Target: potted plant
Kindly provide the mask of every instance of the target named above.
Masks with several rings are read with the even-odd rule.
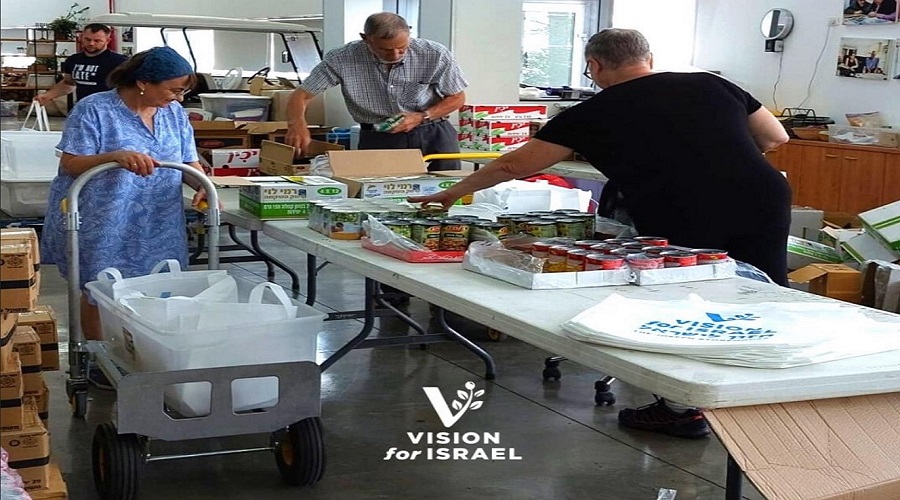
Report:
[[[54,31],[56,40],[74,40],[76,33],[80,26],[80,22],[85,19],[84,13],[89,10],[89,7],[80,7],[78,3],[73,3],[66,14],[55,19],[46,25],[48,28]]]
[[[43,72],[56,71],[57,67],[57,62],[56,58],[52,57],[37,57],[32,65],[32,70],[36,72]]]

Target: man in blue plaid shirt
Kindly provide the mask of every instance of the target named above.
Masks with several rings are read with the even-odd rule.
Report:
[[[467,83],[453,56],[445,46],[429,40],[410,37],[410,28],[404,17],[383,11],[367,17],[361,38],[329,52],[292,95],[288,105],[288,128],[286,143],[303,150],[310,144],[310,135],[305,117],[307,106],[312,97],[339,84],[350,115],[361,125],[359,149],[421,149],[423,154],[459,152],[457,131],[445,118],[464,103]],[[459,160],[439,160],[431,163],[429,170],[459,170]],[[374,125],[396,116],[399,121],[388,130],[380,133]]]

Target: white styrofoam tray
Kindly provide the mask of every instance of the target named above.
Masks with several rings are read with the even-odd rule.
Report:
[[[56,147],[61,137],[61,132],[9,131],[4,131],[0,136],[0,209],[12,216],[21,217],[43,217],[46,212],[50,183],[57,174],[59,158]]]

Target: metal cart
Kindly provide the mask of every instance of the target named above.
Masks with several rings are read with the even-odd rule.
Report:
[[[96,428],[92,445],[92,462],[94,481],[100,497],[105,500],[137,498],[142,466],[145,462],[250,452],[273,451],[278,468],[285,482],[291,485],[311,485],[323,478],[325,467],[325,452],[320,415],[320,366],[310,361],[195,369],[160,372],[135,372],[127,361],[117,356],[103,341],[86,341],[81,327],[80,300],[80,276],[78,231],[81,224],[78,199],[81,190],[92,178],[104,172],[120,167],[114,163],[105,163],[77,177],[68,192],[66,221],[69,265],[68,290],[69,314],[69,357],[70,375],[66,382],[66,391],[75,417],[83,417],[87,410],[88,397],[87,369],[91,356],[109,379],[117,393],[114,418]],[[150,452],[151,440],[172,441],[253,434],[270,433],[267,445],[251,448],[176,455],[155,455]],[[211,386],[210,415],[190,418],[178,418],[165,408],[163,393],[167,385],[207,381]],[[259,377],[278,377],[278,402],[273,408],[237,413],[232,409],[232,380]],[[217,269],[219,262],[218,250],[219,222],[218,194],[211,181],[191,166],[162,161],[160,167],[177,169],[198,179],[206,190],[208,199],[209,269]]]

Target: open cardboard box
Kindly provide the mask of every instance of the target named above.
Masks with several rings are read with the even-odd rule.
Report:
[[[811,264],[787,274],[793,288],[802,290],[818,295],[858,304],[860,300],[862,281],[862,274],[857,270],[842,264]]]
[[[419,149],[395,149],[393,150],[360,150],[328,151],[327,154],[335,179],[348,185],[348,197],[402,199],[411,196],[430,195],[441,191],[460,181],[465,174],[461,171],[452,171],[428,172]]]
[[[299,158],[296,155],[296,147],[268,140],[262,140],[260,151],[259,170],[265,174],[276,176],[289,176],[306,174],[310,172],[310,163],[311,158],[329,151],[344,150],[344,146],[337,144],[315,140],[312,140],[308,148],[304,150]]]

